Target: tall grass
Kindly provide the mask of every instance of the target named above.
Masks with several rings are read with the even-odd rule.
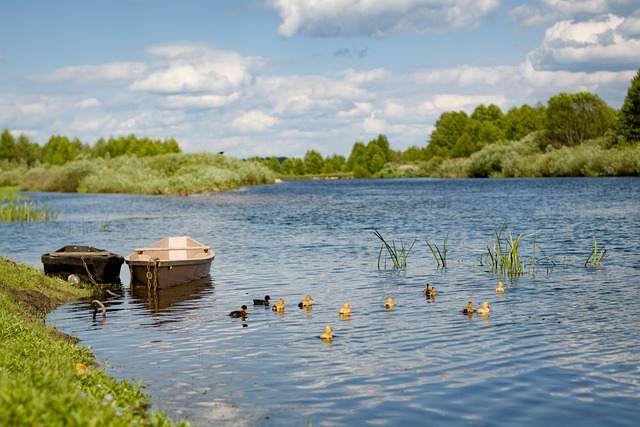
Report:
[[[508,277],[513,278],[523,275],[527,272],[526,265],[522,259],[520,253],[520,244],[526,238],[536,234],[532,233],[526,235],[522,232],[515,236],[504,222],[499,230],[493,229],[494,236],[495,240],[493,246],[487,246],[487,252],[480,257],[480,264],[489,266],[494,274],[500,274]],[[535,244],[534,244],[531,264],[529,272],[535,271]]]
[[[406,269],[408,256],[415,243],[416,239],[414,239],[410,246],[407,248],[401,240],[400,247],[396,247],[395,241],[387,242],[380,232],[374,229],[374,235],[383,242],[378,255],[378,270],[386,269],[386,255],[384,259],[382,255],[385,248],[393,264],[393,268],[396,270],[402,270]],[[383,266],[383,259],[385,261]]]
[[[593,267],[597,267],[601,265],[602,260],[606,257],[608,253],[606,248],[603,247],[599,249],[597,241],[595,237],[593,239],[593,246],[589,255],[584,264],[585,266],[592,265]]]
[[[244,161],[231,157],[209,153],[189,154],[179,154],[173,153],[149,157],[122,156],[115,159],[106,159],[102,158],[72,162],[61,166],[42,166],[29,170],[21,184],[21,189],[29,191],[54,191],[71,192],[181,195],[235,189],[241,186],[271,183],[276,179],[274,173],[266,167],[256,162]]]
[[[448,232],[443,241],[443,248],[441,252],[437,245],[433,244],[433,245],[427,240],[426,243],[432,254],[434,258],[438,268],[441,267],[446,268],[447,264],[447,246]]]
[[[57,219],[58,215],[57,211],[47,207],[41,208],[37,201],[31,200],[15,192],[0,192],[0,222],[15,222],[48,221]]]

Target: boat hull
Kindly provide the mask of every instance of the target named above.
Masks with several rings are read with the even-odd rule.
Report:
[[[192,281],[209,275],[212,262],[216,254],[208,247],[188,237],[181,237],[169,237],[144,248],[137,249],[125,258],[130,270],[132,285],[144,285],[150,288],[161,289]]]
[[[87,246],[75,245],[69,245],[52,252],[44,254],[40,257],[44,267],[44,273],[47,275],[60,277],[66,279],[71,275],[77,275],[83,282],[106,284],[121,284],[120,273],[124,259],[121,255],[115,254],[105,250]]]

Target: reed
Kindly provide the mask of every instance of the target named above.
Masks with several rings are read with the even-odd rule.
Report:
[[[480,262],[481,265],[489,265],[494,274],[501,274],[511,278],[517,277],[523,275],[527,272],[525,262],[521,260],[520,251],[520,245],[525,238],[535,235],[535,232],[525,235],[523,231],[515,237],[509,228],[504,222],[499,230],[493,229],[495,241],[492,247],[488,246],[486,254],[481,255]],[[535,264],[532,260],[531,272],[535,271]],[[534,245],[533,254],[532,259],[535,257],[535,243]],[[504,235],[506,230],[507,237]]]
[[[427,240],[426,243],[430,250],[434,258],[438,268],[441,267],[446,268],[447,264],[446,262],[447,258],[446,259],[447,251],[447,246],[446,246],[449,232],[447,233],[443,241],[443,248],[441,252],[436,244],[432,244]]]
[[[374,230],[374,235],[383,242],[378,255],[378,270],[382,270],[386,268],[386,262],[383,269],[381,265],[382,255],[386,248],[387,253],[391,259],[395,270],[404,270],[407,266],[407,258],[415,243],[416,239],[414,239],[410,246],[407,248],[401,240],[400,245],[398,249],[393,240],[389,244],[378,230]]]
[[[0,195],[0,222],[13,222],[18,221],[22,222],[41,221],[48,221],[57,219],[58,212],[47,207],[41,208],[36,201],[30,200],[26,197],[14,192],[2,192]]]
[[[584,264],[585,267],[591,265],[594,267],[599,267],[603,259],[607,256],[607,249],[603,247],[599,250],[598,245],[596,238],[594,236],[593,241],[593,246],[591,251],[587,259]]]

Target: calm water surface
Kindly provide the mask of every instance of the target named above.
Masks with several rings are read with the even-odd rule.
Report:
[[[217,254],[208,279],[158,294],[128,288],[129,274],[125,266],[121,272],[126,294],[109,302],[106,321],[94,320],[87,300],[66,305],[47,317],[47,322],[79,338],[116,379],[142,379],[156,409],[201,425],[315,426],[388,425],[636,425],[640,411],[640,179],[411,180],[311,181],[242,189],[236,192],[179,198],[114,195],[31,194],[62,213],[57,223],[0,224],[0,253],[41,268],[40,255],[68,244],[86,244],[124,254],[170,235],[187,235],[213,247]],[[504,296],[494,292],[499,277],[480,266],[479,257],[494,242],[493,230],[506,222],[514,234],[535,232],[537,272],[506,283]],[[414,242],[406,271],[377,270],[378,243],[373,229],[398,245]],[[287,301],[284,315],[251,306],[246,320],[228,318],[229,311],[266,294]],[[425,240],[441,245],[447,232],[447,269],[437,269]],[[583,266],[595,238],[609,250],[600,268]],[[490,318],[459,314],[468,301],[492,303]],[[421,291],[427,281],[438,288],[436,302],[427,301]],[[318,338],[328,324],[334,327],[335,338],[330,345]],[[312,310],[299,309],[296,304],[309,293],[315,301]],[[337,311],[346,301],[352,305],[352,317],[341,320]],[[533,236],[522,244],[522,256],[530,263]],[[393,310],[385,310],[382,303],[391,295],[397,304]],[[556,264],[548,271],[545,260]]]

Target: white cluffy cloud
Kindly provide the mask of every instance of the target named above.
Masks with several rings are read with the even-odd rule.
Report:
[[[288,37],[298,34],[313,36],[370,36],[379,37],[394,33],[435,34],[450,30],[477,27],[481,19],[495,11],[500,5],[500,0],[404,0],[390,1],[368,0],[271,0],[268,4],[280,14],[281,24],[278,31],[281,36]]]
[[[601,16],[583,21],[559,21],[546,30],[543,43],[539,48],[530,53],[529,59],[535,68],[542,70],[590,71],[588,69],[615,71],[633,69],[637,67],[640,56],[640,19],[633,17],[622,17],[611,14]]]

